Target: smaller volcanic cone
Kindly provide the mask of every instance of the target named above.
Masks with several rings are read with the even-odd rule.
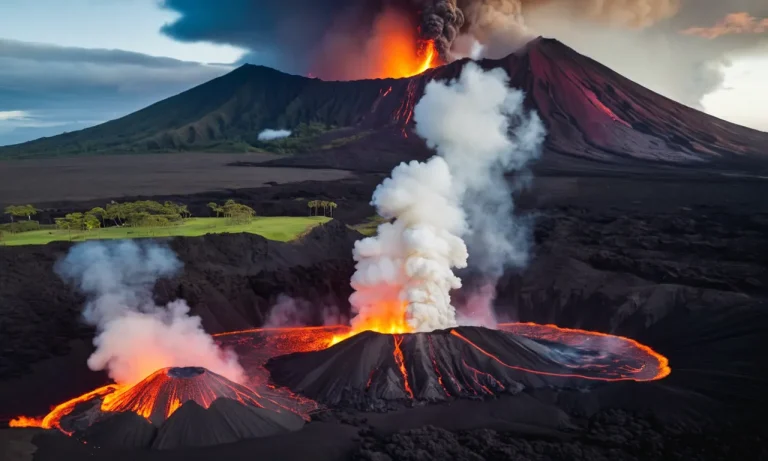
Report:
[[[124,391],[105,396],[101,406],[101,412],[121,412],[130,411],[145,418],[158,427],[186,402],[193,401],[203,408],[208,408],[217,398],[227,398],[238,401],[243,404],[261,407],[258,394],[246,387],[235,383],[222,376],[200,367],[178,367],[160,369],[137,384]]]
[[[270,359],[266,364],[273,382],[322,403],[337,406],[349,406],[362,409],[382,407],[388,401],[406,400],[437,401],[455,398],[473,398],[519,392],[526,388],[571,388],[588,386],[590,381],[644,381],[662,378],[668,374],[668,366],[649,354],[625,356],[603,351],[592,351],[544,340],[535,340],[507,332],[479,327],[460,327],[424,333],[389,335],[369,331],[363,332],[324,350],[294,353]]]
[[[60,419],[54,425],[91,445],[98,446],[166,449],[187,446],[202,446],[233,442],[242,439],[268,436],[300,429],[305,421],[300,416],[286,409],[273,410],[264,408],[261,396],[247,387],[235,383],[202,367],[177,367],[158,370],[134,386],[116,389],[113,393],[95,394],[88,400],[76,399],[70,408],[59,409]]]

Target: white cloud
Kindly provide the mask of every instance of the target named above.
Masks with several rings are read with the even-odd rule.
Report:
[[[702,100],[702,104],[707,113],[752,128],[768,132],[768,111],[764,110],[768,105],[768,94],[765,90],[768,79],[768,55],[764,56],[751,56],[732,59],[731,65],[722,67],[724,82],[718,89],[706,95]]]
[[[29,118],[28,112],[19,110],[14,110],[10,111],[0,111],[0,121],[12,121],[25,120]]]

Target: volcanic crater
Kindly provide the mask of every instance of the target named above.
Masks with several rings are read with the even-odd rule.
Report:
[[[333,406],[347,406],[361,409],[384,408],[392,401],[442,401],[457,398],[483,398],[505,393],[516,394],[526,389],[547,388],[588,388],[591,381],[648,381],[665,377],[671,372],[666,359],[648,348],[623,338],[613,337],[615,353],[602,342],[602,348],[578,347],[542,338],[534,339],[510,332],[479,327],[459,327],[426,333],[384,334],[368,331],[362,332],[326,349],[288,354],[270,359],[266,364],[273,382],[321,403]]]
[[[267,409],[261,402],[266,401],[257,392],[201,367],[171,367],[158,370],[140,382],[130,387],[110,385],[58,406],[46,418],[42,426],[55,427],[91,445],[118,448],[142,448],[165,449],[187,446],[205,446],[232,442],[244,439],[269,436],[300,429],[305,421],[300,416],[286,409]]]

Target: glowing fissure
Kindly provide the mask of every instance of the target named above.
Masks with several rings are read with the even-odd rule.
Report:
[[[428,339],[429,348],[430,352],[430,356],[436,376],[437,376],[438,382],[447,396],[450,397],[451,395],[447,389],[443,381],[442,375],[439,370],[438,364],[437,363],[433,343],[431,335]]]
[[[396,363],[400,371],[403,378],[404,386],[405,391],[412,400],[414,395],[411,389],[410,385],[408,381],[408,376],[404,357],[402,351],[400,347],[403,341],[403,335],[393,335],[394,346],[393,355]]]
[[[573,373],[557,373],[534,370],[522,367],[510,365],[504,362],[494,355],[486,351],[459,333],[455,330],[451,330],[451,334],[459,338],[483,354],[505,367],[511,369],[536,374],[556,377],[571,378],[578,378],[590,380],[609,381],[613,382],[622,381],[648,381],[661,378],[642,379],[630,377],[625,377],[613,378],[589,376]],[[663,374],[663,377],[669,374],[669,365],[663,364],[659,374]]]
[[[471,341],[454,331],[453,334],[488,357],[505,367],[531,373],[603,381],[647,381],[663,379],[671,373],[668,359],[651,348],[629,338],[591,331],[530,323],[508,323],[499,325],[498,329],[535,340],[541,339],[555,342],[579,349],[597,351],[608,349],[617,352],[618,357],[609,363],[587,363],[570,367],[596,373],[596,376],[584,376],[577,373],[554,374],[512,366],[502,362],[496,357],[476,347]],[[325,327],[309,327],[254,329],[216,335],[217,341],[229,347],[241,346],[256,354],[258,360],[251,359],[247,368],[251,377],[251,389],[271,390],[267,387],[268,373],[262,366],[269,358],[294,352],[305,352],[325,349],[334,336],[344,336],[351,331],[349,326],[329,326]],[[71,413],[78,404],[110,395],[106,408],[117,408],[118,402],[128,398],[130,387],[111,384],[91,391],[55,406],[44,418],[21,416],[15,418],[9,423],[11,427],[40,427],[50,429],[58,429],[66,433],[59,425],[61,418]],[[273,395],[267,400],[278,405],[280,410],[305,406],[308,412],[318,407],[314,401],[283,388],[273,389]],[[430,345],[431,358],[436,374],[442,380],[449,379],[459,393],[475,392],[472,386],[449,372],[441,374],[434,352],[434,347]],[[398,347],[393,348],[393,356],[399,371],[407,377],[405,360],[399,347],[404,337],[399,334]],[[178,409],[175,399],[168,402],[168,407],[163,406],[163,416],[168,416]],[[367,386],[371,385],[377,369],[372,369]],[[404,388],[410,389],[410,383],[404,377]],[[176,393],[179,402],[184,403],[180,393]],[[624,361],[630,361],[638,366],[630,366]],[[287,404],[279,404],[277,400],[284,400]],[[259,396],[263,395],[254,391],[252,395]]]

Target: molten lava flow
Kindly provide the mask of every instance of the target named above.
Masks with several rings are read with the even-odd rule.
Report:
[[[396,363],[402,375],[404,383],[404,389],[411,399],[413,399],[414,395],[411,389],[410,385],[408,381],[408,376],[405,363],[405,359],[403,355],[402,351],[400,347],[403,341],[403,337],[400,335],[394,335],[393,338],[394,342],[394,346],[393,355]]]
[[[388,302],[382,302],[377,305],[375,310],[376,316],[358,316],[351,330],[339,335],[334,335],[328,344],[328,347],[334,345],[348,338],[364,331],[372,331],[385,334],[400,334],[413,332],[413,330],[406,321],[406,315],[407,303],[400,300],[392,300]]]
[[[281,411],[287,408],[305,414],[318,408],[318,404],[310,399],[297,395],[286,389],[269,384],[269,373],[263,368],[266,361],[272,357],[297,352],[305,352],[321,350],[356,333],[347,326],[258,329],[216,335],[219,344],[236,350],[249,377],[249,389],[227,381],[224,392],[240,401],[260,398],[258,405]],[[500,324],[498,329],[536,340],[544,340],[566,345],[590,353],[579,357],[577,362],[561,361],[562,365],[574,371],[555,376],[576,377],[601,381],[648,381],[662,379],[671,373],[668,359],[651,348],[631,339],[598,332],[527,323]],[[177,385],[161,370],[141,382],[144,388],[113,385],[108,385],[94,390],[55,406],[44,418],[17,417],[10,422],[11,427],[32,427],[55,428],[67,433],[60,425],[61,418],[71,413],[78,404],[103,398],[102,409],[106,411],[118,411],[125,409],[151,415],[157,407],[158,418],[168,418],[191,394],[203,406],[207,406],[217,385],[206,383],[202,385]],[[397,366],[403,376],[406,393],[412,394],[407,372],[407,362],[399,346],[408,327],[403,321],[389,328],[386,323],[371,326],[383,333],[397,334],[393,354]],[[431,346],[429,350],[435,373],[447,394],[447,382],[460,391],[463,387],[457,377],[444,370],[439,370],[434,350]],[[498,358],[476,346],[467,338],[454,333],[470,346],[505,367],[532,373],[548,374],[500,362]],[[476,379],[482,380],[484,386],[501,387],[497,379],[480,370],[471,370]],[[171,384],[168,398],[153,401],[151,396],[160,394],[159,387]],[[594,355],[607,350],[611,356]],[[375,368],[368,378],[369,384],[375,375]],[[590,377],[578,371],[592,373]],[[469,389],[469,383],[463,383]]]
[[[38,427],[48,429],[56,428],[68,434],[71,433],[59,427],[61,418],[71,413],[77,405],[119,390],[122,386],[114,385],[106,385],[57,405],[42,419],[21,416],[13,420],[8,424],[12,427]]]
[[[160,423],[169,417],[187,401],[194,401],[204,408],[208,408],[217,398],[229,398],[247,405],[263,407],[258,400],[262,397],[248,388],[202,368],[189,367],[187,368],[164,368],[157,371],[139,383],[126,389],[105,396],[101,405],[101,410],[107,412],[134,412],[156,424]]]
[[[9,427],[42,427],[43,422],[43,418],[35,418],[23,416],[18,417],[10,420],[9,423]]]

